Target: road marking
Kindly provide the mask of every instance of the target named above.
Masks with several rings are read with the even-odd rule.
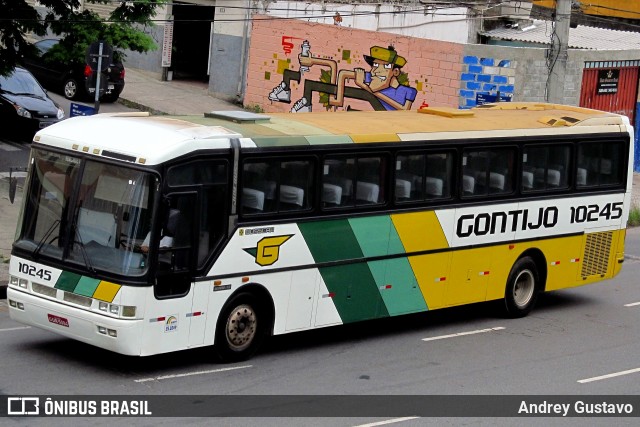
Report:
[[[406,421],[421,418],[416,416],[413,416],[409,417],[397,418],[383,421],[366,424],[358,425],[353,427],[372,427],[397,423]]]
[[[634,302],[636,303],[631,303],[623,305],[626,307],[630,307],[640,305],[640,302]]]
[[[192,372],[180,374],[166,375],[157,377],[149,378],[137,379],[133,381],[140,383],[151,381],[156,381],[168,379],[178,378],[196,375],[202,375],[206,374],[217,373],[234,370],[249,368],[253,367],[253,365],[245,365],[247,366],[232,367],[213,370],[201,371]]]
[[[11,173],[9,172],[0,172],[0,178],[9,178],[11,175],[11,177],[20,178],[26,178],[27,174],[26,172],[25,172],[16,171]]]
[[[493,327],[495,328],[491,328],[479,330],[464,332],[453,334],[439,336],[421,339],[424,341],[431,341],[436,340],[456,337],[475,334],[490,332],[506,329],[503,327]]]
[[[0,332],[14,331],[16,330],[29,329],[32,327],[28,326],[21,326],[23,327],[18,327],[10,328],[0,329]]]
[[[618,372],[590,378],[576,381],[579,383],[587,383],[602,380],[620,376],[622,376],[634,373],[640,372],[640,368],[636,368],[634,369]]]

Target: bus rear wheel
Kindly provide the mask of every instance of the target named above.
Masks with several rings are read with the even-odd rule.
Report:
[[[508,278],[505,293],[505,310],[508,317],[516,318],[525,316],[531,311],[535,304],[539,293],[540,281],[537,266],[531,257],[523,257],[518,260],[512,268]]]
[[[253,295],[248,293],[241,293],[231,298],[221,312],[216,330],[215,350],[220,359],[225,362],[234,362],[248,359],[255,353],[265,337],[266,326],[268,322],[264,312]]]

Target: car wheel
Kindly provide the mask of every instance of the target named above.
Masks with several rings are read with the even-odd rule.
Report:
[[[66,99],[73,100],[78,99],[80,92],[80,87],[79,83],[74,77],[69,77],[65,79],[63,87],[63,94]]]

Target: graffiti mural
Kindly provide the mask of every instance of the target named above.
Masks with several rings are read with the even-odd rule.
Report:
[[[303,40],[298,57],[298,71],[288,68],[283,70],[283,80],[267,95],[270,101],[292,104],[290,112],[312,112],[313,98],[314,94],[318,95],[319,102],[328,110],[351,109],[349,106],[345,107],[345,99],[366,101],[373,110],[406,110],[410,109],[419,91],[409,85],[407,73],[401,72],[408,60],[398,54],[393,46],[384,47],[378,46],[369,47],[369,55],[363,55],[363,59],[370,66],[369,70],[360,67],[339,69],[338,63],[335,59],[312,55],[311,46],[309,40]],[[292,80],[303,87],[303,96],[292,103]],[[305,78],[305,73],[316,67],[323,67],[318,80]],[[281,37],[284,45],[285,37]]]
[[[252,21],[252,28],[243,105],[265,112],[343,111],[356,110],[370,111],[381,110],[415,110],[423,105],[463,108],[466,100],[461,95],[461,74],[468,71],[463,61],[466,45],[442,41],[423,39],[376,31],[360,30],[343,25],[321,24],[297,20],[256,19]]]

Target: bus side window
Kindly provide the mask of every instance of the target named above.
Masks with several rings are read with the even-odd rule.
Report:
[[[285,161],[281,163],[280,183],[279,194],[279,211],[296,210],[305,210],[311,207],[312,192],[311,192],[313,176],[313,169],[312,162],[308,161]]]
[[[399,155],[396,160],[396,191],[395,196],[397,202],[408,201],[417,201],[450,197],[450,192],[453,155],[450,153],[427,153],[425,154],[417,154]]]
[[[555,146],[547,145],[540,146],[526,146],[523,152],[522,190],[525,191],[568,188],[567,172],[569,168],[570,147],[566,145]]]
[[[578,187],[591,187],[605,185],[618,184],[622,182],[620,171],[622,155],[621,153],[622,145],[618,142],[607,142],[606,144],[602,143],[582,143],[578,145],[578,155],[576,183]]]
[[[492,148],[479,151],[465,151],[463,157],[463,176],[462,180],[463,196],[475,195],[500,194],[507,194],[512,192],[513,184],[513,168],[515,156],[515,149],[509,148]]]

